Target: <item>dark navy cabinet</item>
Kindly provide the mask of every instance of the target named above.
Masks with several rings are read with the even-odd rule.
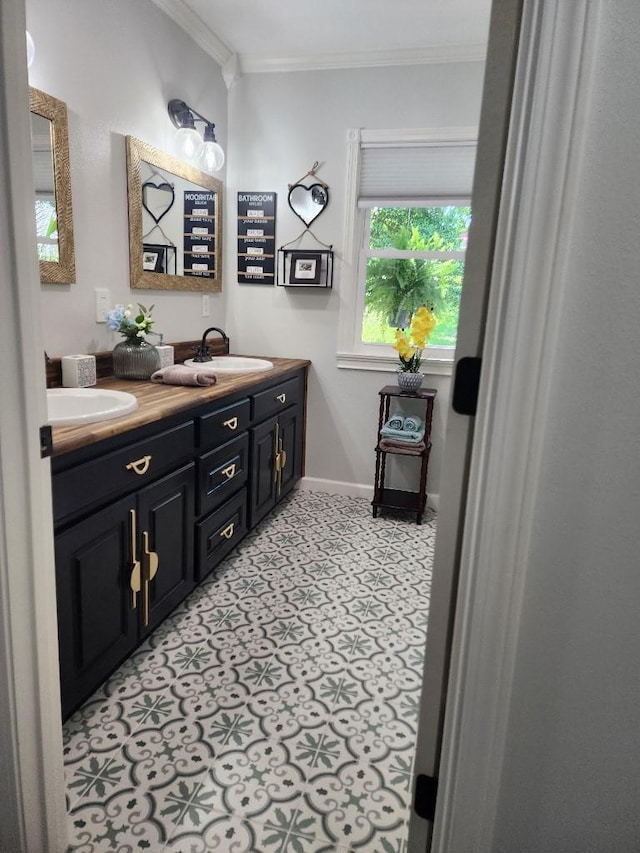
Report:
[[[301,370],[276,382],[261,382],[243,395],[237,393],[175,416],[53,459],[53,487],[61,686],[63,717],[67,717],[197,585],[217,566],[294,485],[303,474],[305,370]]]

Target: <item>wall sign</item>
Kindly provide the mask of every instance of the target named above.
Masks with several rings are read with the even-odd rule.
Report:
[[[215,197],[213,192],[205,191],[184,191],[184,276],[215,277]]]
[[[276,192],[238,192],[237,213],[237,270],[239,283],[270,284],[275,284],[275,249],[276,203]]]

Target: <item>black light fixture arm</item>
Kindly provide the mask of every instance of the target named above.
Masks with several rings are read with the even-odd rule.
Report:
[[[179,129],[187,127],[193,126],[196,119],[202,122],[206,125],[205,133],[209,128],[214,129],[216,125],[210,121],[180,99],[171,99],[168,104],[168,111],[171,119],[175,127]]]

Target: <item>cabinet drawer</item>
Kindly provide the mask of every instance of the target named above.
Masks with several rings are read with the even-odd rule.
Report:
[[[245,484],[247,479],[249,438],[246,432],[200,458],[198,464],[198,515],[209,512],[224,501],[239,488]]]
[[[196,572],[198,581],[204,578],[239,542],[247,532],[246,516],[247,506],[247,496],[246,489],[242,489],[239,493],[226,502],[223,506],[196,525],[196,541],[197,561]]]
[[[214,448],[245,431],[249,424],[250,418],[250,399],[244,399],[229,406],[223,407],[203,416],[197,417],[200,449]]]
[[[54,520],[58,522],[83,510],[100,504],[114,496],[120,496],[139,488],[193,456],[194,448],[194,424],[191,420],[173,428],[54,475],[52,484]]]
[[[294,378],[283,382],[267,390],[256,394],[252,396],[253,406],[253,421],[261,421],[277,413],[287,407],[300,401],[301,395],[300,382],[298,378]]]

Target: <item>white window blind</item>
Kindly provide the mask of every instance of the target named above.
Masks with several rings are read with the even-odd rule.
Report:
[[[417,204],[453,202],[458,199],[468,200],[471,196],[476,146],[473,142],[437,143],[391,145],[362,143],[358,203],[359,207],[390,206],[409,201]]]

